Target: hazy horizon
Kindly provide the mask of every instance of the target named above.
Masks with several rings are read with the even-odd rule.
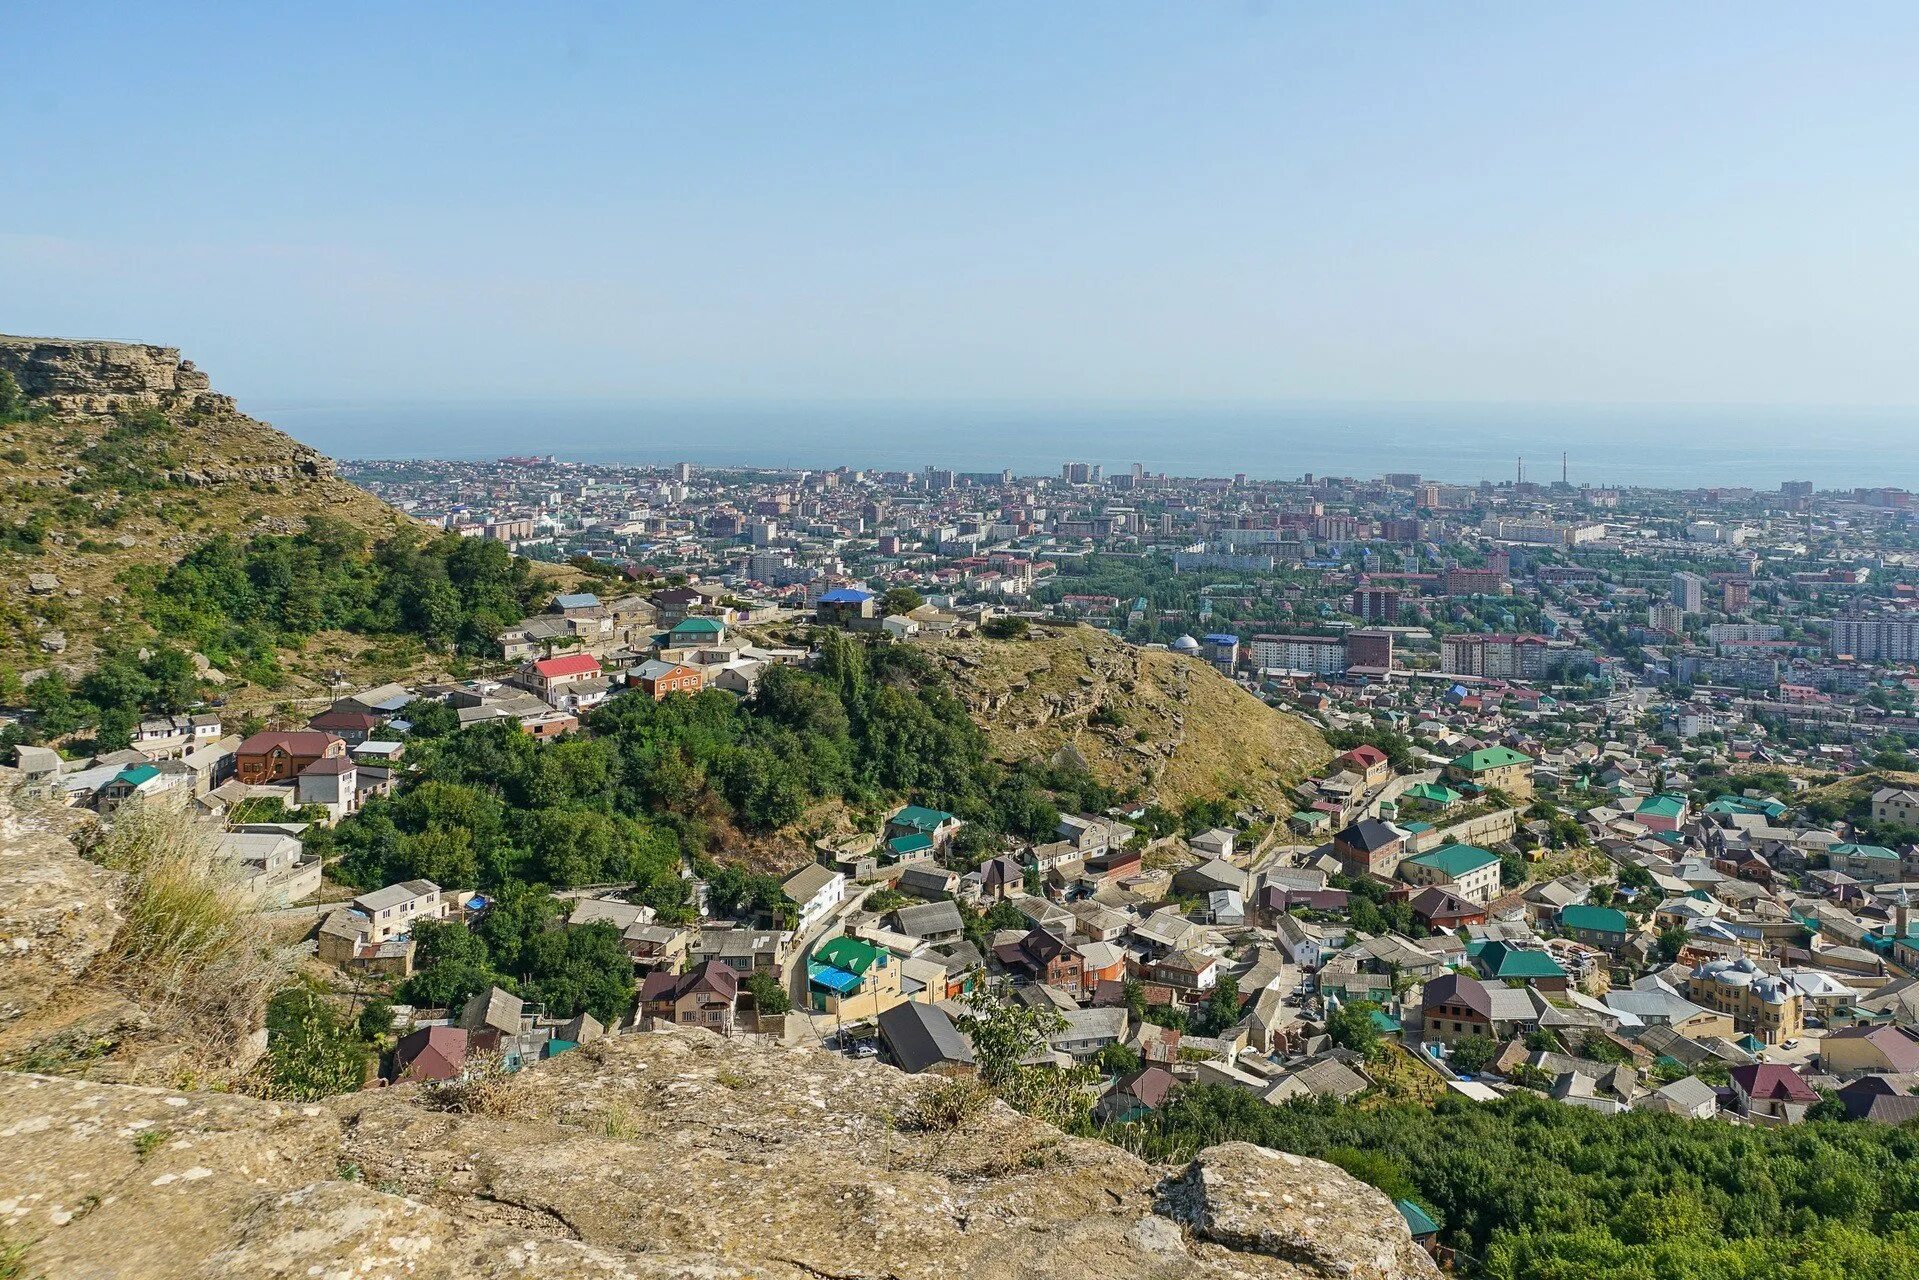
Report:
[[[496,400],[479,401],[347,402],[284,401],[242,406],[335,457],[359,459],[438,458],[461,460],[548,454],[579,462],[911,469],[931,464],[959,470],[1051,474],[1067,460],[1099,462],[1117,470],[1139,461],[1151,472],[1289,479],[1306,472],[1367,477],[1409,471],[1451,482],[1512,479],[1523,456],[1528,480],[1558,480],[1563,452],[1571,483],[1686,488],[1726,486],[1774,487],[1783,480],[1810,480],[1825,489],[1919,484],[1919,453],[1898,447],[1919,429],[1919,414],[1909,410],[1728,406],[1610,406],[1319,402],[1108,404],[1090,402],[670,401]]]

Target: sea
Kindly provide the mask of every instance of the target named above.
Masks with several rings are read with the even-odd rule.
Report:
[[[1775,488],[1784,481],[1813,481],[1819,488],[1919,487],[1919,409],[1709,406],[1579,406],[1385,403],[1143,404],[633,402],[544,400],[524,402],[267,402],[248,409],[332,457],[347,459],[475,459],[542,454],[577,462],[904,470],[932,466],[963,471],[1055,475],[1064,461],[1094,462],[1116,472],[1137,463],[1153,474],[1292,479],[1308,474],[1369,478],[1391,472],[1456,483],[1516,478],[1596,486]]]

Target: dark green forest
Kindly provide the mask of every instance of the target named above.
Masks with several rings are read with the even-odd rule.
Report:
[[[1638,1112],[1610,1116],[1524,1094],[1491,1105],[1447,1098],[1430,1109],[1408,1104],[1369,1107],[1320,1100],[1270,1106],[1246,1091],[1201,1085],[1181,1090],[1160,1113],[1107,1135],[1153,1159],[1178,1160],[1213,1142],[1242,1140],[1331,1161],[1394,1197],[1415,1200],[1441,1224],[1441,1241],[1462,1251],[1462,1270],[1502,1280],[1906,1280],[1919,1274],[1919,1129],[1827,1121],[1772,1130]]]
[[[207,655],[215,664],[270,684],[276,671],[276,651],[327,629],[364,635],[413,637],[432,649],[491,654],[499,631],[544,604],[545,593],[526,560],[514,558],[499,541],[406,531],[377,542],[345,522],[316,517],[298,534],[213,538],[152,579],[134,584],[148,624]]]

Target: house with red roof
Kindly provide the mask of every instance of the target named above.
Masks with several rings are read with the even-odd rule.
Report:
[[[529,663],[521,670],[521,679],[535,692],[550,702],[555,691],[577,683],[602,677],[603,671],[599,660],[591,654],[573,653],[546,658]]]
[[[469,1033],[458,1026],[439,1025],[421,1028],[400,1039],[394,1051],[394,1082],[423,1081],[448,1081],[458,1079],[463,1072],[468,1049]]]
[[[1381,749],[1370,744],[1363,744],[1352,749],[1337,759],[1338,763],[1360,777],[1364,786],[1369,789],[1382,785],[1392,777],[1392,770],[1387,756]]]
[[[1782,1064],[1756,1063],[1734,1067],[1730,1074],[1730,1084],[1738,1111],[1754,1121],[1776,1124],[1792,1124],[1802,1122],[1811,1108],[1819,1102],[1819,1095],[1802,1077]]]

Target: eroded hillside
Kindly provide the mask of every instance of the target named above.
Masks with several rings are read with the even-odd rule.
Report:
[[[1173,808],[1193,799],[1233,796],[1274,811],[1290,810],[1285,788],[1329,760],[1333,752],[1313,726],[1264,704],[1199,660],[1162,650],[1144,650],[1088,626],[1040,630],[1021,640],[949,639],[930,642],[929,649],[954,673],[956,686],[1001,757],[1007,760],[1075,753],[1102,782],[1123,789],[1138,787],[1144,799]]]
[[[332,516],[381,537],[406,522],[404,516],[335,475],[327,457],[243,413],[175,348],[129,343],[0,336],[0,369],[20,391],[17,402],[0,411],[0,661],[24,669],[57,663],[84,668],[102,636],[133,618],[120,576],[143,566],[169,565],[212,536],[298,531],[310,515]]]

